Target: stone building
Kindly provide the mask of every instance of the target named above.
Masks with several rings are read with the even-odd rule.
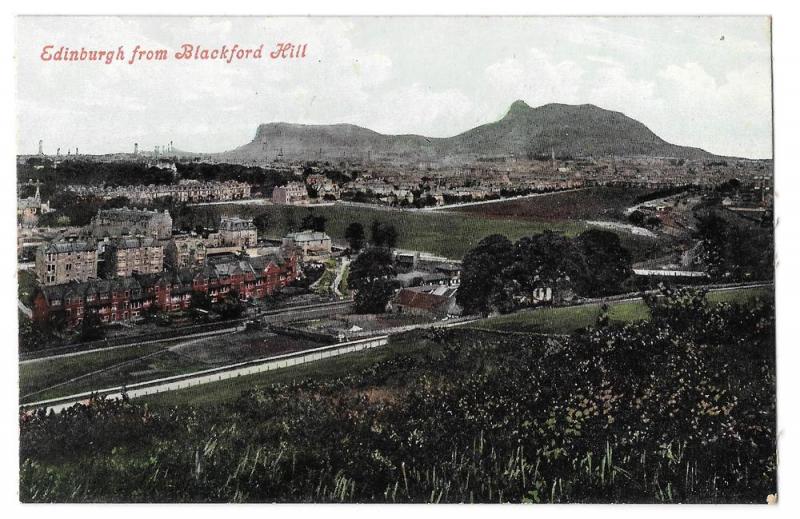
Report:
[[[163,212],[123,208],[99,210],[96,216],[92,218],[89,228],[92,235],[98,238],[110,237],[115,238],[130,235],[139,235],[161,239],[168,239],[172,232],[172,219],[167,209]]]
[[[236,217],[225,217],[223,216],[220,221],[218,232],[219,236],[219,247],[254,247],[257,243],[257,229],[252,219],[243,219]]]
[[[308,193],[305,184],[301,182],[290,182],[285,186],[278,186],[273,189],[272,198],[273,203],[278,204],[303,204],[308,202]]]
[[[288,234],[282,241],[281,249],[287,252],[293,252],[298,253],[303,261],[325,260],[330,256],[332,244],[331,238],[326,233],[307,230]]]
[[[201,267],[205,265],[207,253],[206,245],[203,238],[193,233],[191,234],[185,234],[173,235],[165,246],[164,255],[164,260],[165,266],[171,270],[178,270],[190,268]]]
[[[52,285],[66,283],[73,281],[86,281],[97,277],[98,259],[96,245],[90,241],[65,241],[51,243],[40,247],[37,251],[35,260],[37,277],[42,285]]]
[[[106,277],[126,277],[136,274],[153,274],[162,272],[164,264],[164,244],[151,237],[127,237],[114,240],[105,245],[105,249],[103,253],[104,261],[103,271]]]

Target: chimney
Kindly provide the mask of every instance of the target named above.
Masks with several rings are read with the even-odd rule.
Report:
[[[58,147],[57,150],[57,156],[60,156],[60,147]]]
[[[79,154],[79,149],[77,146],[75,150],[75,155],[78,156]]]
[[[134,143],[134,155],[138,155],[138,143]]]
[[[43,141],[41,140],[39,140],[38,153],[39,155],[43,155]]]

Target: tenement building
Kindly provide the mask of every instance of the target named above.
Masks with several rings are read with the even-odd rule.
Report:
[[[300,204],[308,202],[308,193],[305,184],[301,182],[290,182],[285,186],[278,186],[273,189],[272,198],[273,203],[278,204]]]
[[[76,281],[86,281],[97,277],[98,260],[96,245],[90,241],[64,241],[51,243],[40,247],[36,254],[36,272],[40,283],[44,285],[52,285]]]
[[[126,237],[113,240],[106,244],[103,256],[105,277],[126,277],[136,274],[146,274],[159,273],[163,270],[164,262],[164,247],[162,243],[151,237]]]
[[[102,279],[40,287],[34,298],[32,313],[33,321],[44,322],[54,315],[63,316],[70,327],[77,326],[88,312],[97,312],[103,322],[118,322],[140,317],[143,312],[152,308],[166,313],[190,309],[192,294],[197,293],[207,294],[213,303],[234,292],[239,299],[252,300],[267,297],[296,280],[298,275],[296,257],[277,254],[250,258],[236,258],[206,266],[199,270],[185,270],[152,274],[136,274],[130,277]]]
[[[171,270],[177,270],[201,267],[205,265],[207,253],[206,245],[203,238],[193,233],[189,234],[177,234],[172,236],[165,246],[164,255],[164,265]]]
[[[254,247],[257,243],[257,230],[252,219],[244,219],[236,217],[223,217],[221,219],[218,230],[220,247]]]
[[[332,243],[331,239],[326,233],[307,230],[305,231],[291,233],[285,236],[282,241],[281,249],[289,253],[297,253],[305,262],[317,260],[323,260],[330,257]]]
[[[129,235],[140,235],[162,239],[168,239],[172,232],[172,219],[167,209],[163,212],[123,208],[116,209],[101,209],[92,219],[89,227],[92,235],[98,238],[111,237],[119,237]]]

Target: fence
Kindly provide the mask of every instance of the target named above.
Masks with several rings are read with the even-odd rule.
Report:
[[[109,398],[120,398],[124,392],[130,398],[134,398],[198,386],[204,384],[286,368],[384,345],[388,343],[389,335],[336,344],[308,350],[248,361],[226,366],[134,384],[129,386],[120,386],[81,393],[63,397],[22,404],[21,407],[29,409],[43,407],[56,412],[88,399],[95,395],[103,395]]]

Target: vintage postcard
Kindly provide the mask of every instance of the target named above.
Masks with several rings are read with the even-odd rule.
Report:
[[[19,16],[16,21],[17,153],[16,157],[19,403],[19,499],[26,503],[771,503],[777,500],[771,21],[768,17],[164,17]]]

